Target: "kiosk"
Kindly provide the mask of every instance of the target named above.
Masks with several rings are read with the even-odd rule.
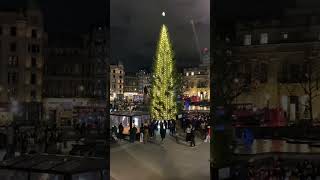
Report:
[[[127,111],[117,111],[119,112],[114,112],[110,113],[110,128],[112,128],[114,126],[118,127],[121,122],[124,128],[123,134],[125,134],[129,135],[129,133],[130,129],[134,126],[138,129],[137,133],[139,133],[140,128],[141,124],[146,123],[150,123],[151,120],[150,115],[148,112],[136,111],[131,112]]]

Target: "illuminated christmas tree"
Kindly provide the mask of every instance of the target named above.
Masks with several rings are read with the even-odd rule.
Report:
[[[151,115],[152,119],[157,120],[170,120],[176,118],[177,110],[177,102],[175,90],[175,74],[174,55],[171,44],[169,36],[167,26],[163,25],[161,30],[160,37],[157,47],[157,52],[156,54],[153,72],[153,79],[151,93]]]

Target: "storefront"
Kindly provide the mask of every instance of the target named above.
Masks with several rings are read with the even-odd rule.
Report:
[[[104,117],[106,105],[102,103],[96,101],[92,99],[76,98],[49,98],[44,100],[45,118],[49,123],[54,124],[58,126],[73,126],[78,123],[84,122],[88,125],[96,124],[96,122],[100,122]]]
[[[77,106],[73,108],[73,117],[74,123],[84,124],[88,127],[94,128],[101,127],[102,127],[105,121],[106,108],[107,107],[99,105],[101,106]]]

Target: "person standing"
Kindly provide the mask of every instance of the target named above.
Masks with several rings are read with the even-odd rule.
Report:
[[[143,139],[144,143],[148,142],[149,136],[149,132],[148,125],[147,123],[144,127],[144,141]]]
[[[176,123],[174,119],[172,122],[172,134],[175,135],[176,133]]]
[[[145,133],[144,135],[145,130],[144,125],[142,122],[140,129],[140,142],[143,143],[144,143],[144,139]]]
[[[149,133],[151,138],[152,136],[153,138],[153,122],[151,122],[148,127]]]
[[[118,127],[119,133],[119,137],[121,141],[123,138],[123,132],[124,128],[121,122]]]
[[[191,136],[191,125],[189,125],[188,127],[187,125],[186,132],[186,142],[189,142],[191,139],[190,140]]]
[[[201,124],[201,129],[202,139],[205,140],[206,138],[206,125],[204,121],[202,121]]]
[[[130,131],[130,139],[131,143],[134,143],[136,138],[137,128],[135,126],[134,124],[134,126]]]
[[[117,132],[118,130],[115,124],[112,128],[112,136],[117,136]]]

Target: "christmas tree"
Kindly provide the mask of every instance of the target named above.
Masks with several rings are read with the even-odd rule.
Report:
[[[176,118],[177,110],[177,102],[175,90],[175,76],[174,55],[171,44],[169,36],[167,27],[163,24],[160,34],[160,38],[158,43],[153,72],[153,79],[151,93],[151,115],[152,119],[157,120],[171,120]]]

